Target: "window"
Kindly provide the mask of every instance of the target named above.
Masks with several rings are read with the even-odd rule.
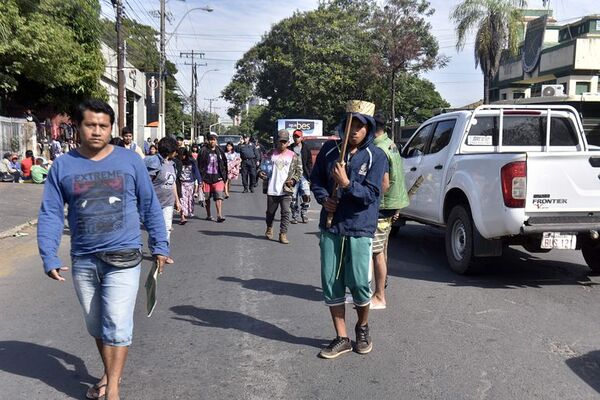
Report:
[[[424,154],[431,138],[433,129],[433,123],[425,126],[421,129],[419,131],[407,145],[403,154],[406,158],[415,157]]]
[[[523,92],[513,92],[513,99],[520,99],[525,98],[525,93]]]
[[[545,146],[546,142],[546,117],[527,115],[505,115],[503,123],[503,146]],[[499,134],[499,117],[484,116],[476,118],[477,123],[471,127],[467,136],[467,145],[476,146],[497,146]],[[578,137],[572,123],[568,118],[558,117],[552,117],[551,122],[551,129],[550,146],[576,146],[578,143]]]
[[[551,129],[550,146],[574,146],[578,145],[578,137],[570,119],[564,118],[551,118]],[[542,123],[545,128],[546,125],[546,118],[542,118]]]
[[[501,96],[501,100],[505,100],[507,99],[507,95],[506,93],[502,93]]]
[[[591,91],[591,86],[590,82],[576,82],[575,94],[577,95],[581,95],[583,94]]]
[[[443,149],[449,144],[456,121],[457,120],[450,120],[446,121],[442,121],[437,124],[434,132],[430,147],[429,154],[433,154],[438,152]]]
[[[479,146],[485,145],[492,146],[498,145],[498,117],[486,116],[479,116],[475,119],[474,119],[466,139],[468,145]]]

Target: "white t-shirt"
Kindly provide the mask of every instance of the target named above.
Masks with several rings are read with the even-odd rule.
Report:
[[[295,153],[292,151],[287,149],[281,153],[275,149],[271,157],[271,161],[273,166],[272,174],[268,184],[267,195],[278,196],[284,195],[283,186],[288,177],[289,173]]]

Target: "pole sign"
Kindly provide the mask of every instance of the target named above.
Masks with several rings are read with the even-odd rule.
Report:
[[[277,130],[285,129],[289,131],[291,136],[292,132],[298,129],[303,131],[304,136],[323,136],[323,124],[322,120],[295,119],[278,119],[277,122]]]
[[[159,121],[160,88],[159,73],[146,73],[146,125]]]
[[[522,68],[525,73],[532,73],[536,68],[540,59],[542,48],[543,50],[544,37],[548,19],[548,15],[544,15],[528,23],[522,50]]]

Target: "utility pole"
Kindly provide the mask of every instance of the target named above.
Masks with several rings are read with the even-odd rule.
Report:
[[[212,103],[217,100],[218,100],[218,97],[214,98],[206,98],[203,100],[209,101],[209,114],[212,114]]]
[[[165,80],[166,76],[165,69],[165,14],[165,4],[166,0],[160,0],[160,51],[159,74],[160,83],[159,102],[159,128],[158,137],[161,138],[165,136],[165,93],[166,87]]]
[[[117,44],[117,73],[118,95],[118,124],[119,136],[125,124],[125,70],[124,72],[125,64],[124,36],[122,31],[123,25],[123,7],[122,0],[111,0],[116,12],[116,22]]]
[[[191,58],[191,63],[185,63],[185,65],[192,65],[192,76],[191,99],[191,107],[192,111],[191,120],[191,137],[192,141],[195,141],[197,134],[196,120],[197,100],[197,88],[198,84],[197,73],[197,66],[204,66],[208,64],[199,64],[195,62],[195,57],[203,58],[204,53],[198,52],[193,50],[190,52],[181,52],[179,57]]]

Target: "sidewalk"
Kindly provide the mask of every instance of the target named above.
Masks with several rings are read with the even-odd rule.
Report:
[[[45,185],[6,183],[0,183],[0,222],[0,239],[8,236],[12,236],[16,232],[15,228],[31,223],[37,222],[38,213],[44,188]]]

